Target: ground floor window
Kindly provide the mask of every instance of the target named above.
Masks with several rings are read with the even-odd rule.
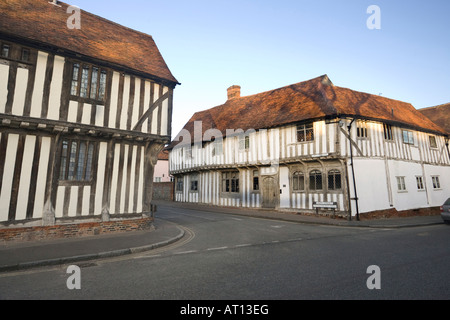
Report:
[[[197,192],[198,190],[198,174],[193,174],[195,175],[192,175],[190,179],[191,185],[190,190],[193,192]]]
[[[424,190],[424,188],[423,177],[421,176],[417,176],[416,179],[417,189],[420,190]]]
[[[312,191],[323,190],[323,180],[322,173],[318,170],[313,170],[315,171],[311,171],[309,177],[309,184],[310,188],[308,188]]]
[[[441,188],[440,183],[440,181],[439,176],[432,176],[433,189],[439,189]]]
[[[328,190],[341,190],[342,188],[342,181],[341,174],[339,170],[332,170],[328,172]]]
[[[237,172],[226,172],[222,173],[222,192],[227,193],[239,193],[239,172],[235,171]]]
[[[254,170],[253,173],[253,191],[259,191],[259,172],[258,170]]]
[[[406,191],[406,188],[405,177],[397,177],[397,183],[398,191]]]
[[[177,177],[176,180],[176,191],[181,192],[183,191],[183,177]]]
[[[304,172],[294,172],[292,179],[293,187],[293,191],[304,191],[305,189],[305,177],[303,173]]]
[[[90,141],[72,140],[65,139],[62,141],[60,163],[60,171],[59,180],[62,181],[85,182],[90,182],[92,178],[93,174],[92,170],[93,166],[95,147],[95,143]]]

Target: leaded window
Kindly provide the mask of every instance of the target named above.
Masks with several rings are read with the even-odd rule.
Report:
[[[293,176],[292,177],[293,191],[304,191],[305,189],[305,175],[302,173],[304,172],[294,172]]]
[[[89,141],[69,140],[63,140],[61,148],[59,181],[87,182],[91,181],[93,174],[92,170],[93,166],[95,148],[95,144]]]
[[[300,142],[305,142],[314,141],[314,127],[313,123],[309,123],[311,124],[298,125],[297,128],[297,141]]]
[[[323,190],[323,178],[322,173],[318,170],[313,170],[315,171],[311,171],[309,177],[309,184],[310,188],[308,188],[312,191],[321,190]]]
[[[94,100],[99,101],[104,101],[106,96],[106,91],[107,71],[99,68],[100,67],[93,66],[86,64],[74,63],[72,71],[71,88],[70,92],[72,96],[77,96],[82,98]]]
[[[328,190],[341,190],[342,188],[342,181],[341,172],[338,170],[332,170],[328,172]]]

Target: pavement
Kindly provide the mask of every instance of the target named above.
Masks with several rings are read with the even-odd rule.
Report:
[[[256,218],[269,219],[315,225],[324,225],[346,227],[391,228],[404,228],[443,224],[441,216],[420,216],[401,218],[393,218],[366,220],[360,221],[329,217],[303,215],[270,211],[271,210],[232,208],[222,208],[203,205],[169,202],[155,202],[159,209],[155,216],[154,228],[152,230],[81,238],[33,242],[0,244],[0,273],[24,270],[40,267],[64,265],[83,263],[94,260],[108,258],[149,251],[172,244],[182,239],[185,234],[183,229],[175,224],[164,219],[164,207],[180,208],[187,210],[204,211],[246,216]]]

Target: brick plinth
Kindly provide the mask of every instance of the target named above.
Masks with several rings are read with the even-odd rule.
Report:
[[[10,228],[0,229],[0,243],[13,242],[40,241],[45,240],[75,238],[107,234],[122,233],[126,232],[150,230],[153,226],[153,218],[141,218],[139,219],[122,220],[105,222],[88,222],[82,223],[64,224],[52,226],[38,226],[32,227]]]

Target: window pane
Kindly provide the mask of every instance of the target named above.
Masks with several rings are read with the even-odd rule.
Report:
[[[22,49],[22,51],[21,60],[26,62],[29,61],[30,55],[30,51],[27,49]]]
[[[313,190],[322,190],[322,176],[321,172],[316,170],[317,171],[312,171],[310,174],[310,189]]]
[[[106,91],[106,81],[107,75],[106,71],[102,71],[100,77],[99,91],[98,98],[100,100],[104,100]]]
[[[305,131],[304,130],[301,130],[297,131],[297,136],[298,142],[302,142],[306,141]]]
[[[341,190],[342,188],[341,178],[341,174],[339,173],[335,175],[335,184],[336,190]]]
[[[77,146],[77,142],[72,141],[70,154],[69,163],[68,177],[67,178],[68,180],[72,180],[74,179],[76,160]]]
[[[259,179],[258,177],[254,177],[253,180],[253,190],[255,191],[259,191]]]
[[[298,176],[294,174],[293,179],[293,189],[294,191],[298,191],[299,189],[299,185]]]
[[[408,143],[409,143],[408,131],[407,133],[407,131],[403,131],[403,142],[407,144]]]
[[[434,136],[429,136],[430,145],[432,148],[436,148],[437,146],[436,137]]]
[[[89,144],[88,150],[86,167],[85,172],[85,180],[87,181],[91,179],[92,177],[92,167],[94,150],[94,146],[93,144]]]
[[[79,68],[79,64],[74,64],[73,71],[72,80],[71,91],[71,95],[77,95],[78,93],[78,86]]]
[[[96,99],[97,97],[98,78],[99,74],[98,73],[98,68],[94,67],[92,68],[91,83],[90,98],[92,99]]]
[[[62,150],[60,166],[60,180],[65,180],[66,178],[66,168],[67,164],[68,148],[68,141],[63,141],[62,146]]]
[[[76,179],[78,181],[82,181],[83,179],[83,172],[85,163],[86,151],[86,144],[85,142],[81,142],[79,151],[77,168]]]
[[[2,44],[2,48],[1,55],[3,57],[7,57],[5,58],[9,57],[10,47],[9,45],[4,44],[3,46]]]
[[[84,66],[82,70],[81,79],[80,93],[80,97],[87,98],[88,96],[89,77],[89,67],[85,66]]]
[[[409,142],[410,144],[414,144],[414,139],[413,132],[408,132]]]

